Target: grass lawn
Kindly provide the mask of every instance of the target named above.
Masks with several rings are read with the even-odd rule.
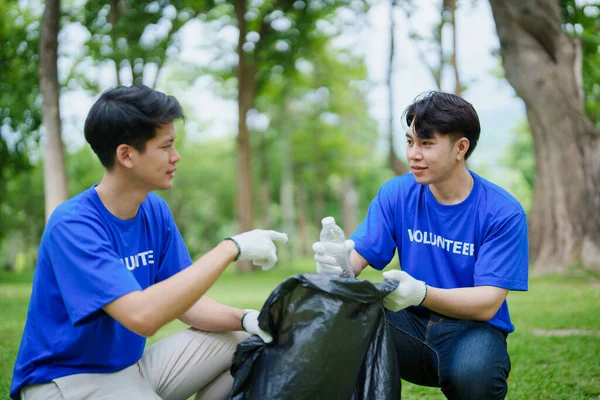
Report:
[[[514,292],[509,295],[509,304],[516,331],[509,336],[509,349],[512,363],[508,399],[600,399],[600,282],[589,277],[572,276],[568,277],[551,277],[531,279],[529,293]],[[31,275],[19,275],[0,273],[0,307],[2,318],[0,322],[0,398],[8,397],[12,371],[24,324],[31,287]],[[271,291],[286,278],[297,273],[314,271],[312,260],[305,259],[292,266],[283,262],[271,271],[240,275],[233,272],[233,268],[225,272],[207,294],[222,302],[244,308],[260,309]],[[403,382],[403,399],[444,399],[439,389],[419,387]],[[159,331],[148,343],[153,343],[184,327],[183,323],[173,322]],[[365,279],[379,280],[380,273],[370,269],[360,276]]]

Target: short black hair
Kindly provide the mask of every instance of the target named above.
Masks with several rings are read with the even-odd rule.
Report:
[[[429,91],[418,96],[403,112],[402,119],[409,127],[414,120],[414,132],[418,138],[432,138],[435,132],[442,134],[449,135],[453,142],[465,136],[469,141],[470,145],[465,157],[467,160],[475,148],[480,137],[480,122],[477,113],[472,105],[460,96],[453,94],[436,91]]]
[[[134,86],[122,86],[110,89],[103,93],[92,107],[86,119],[84,128],[85,138],[102,163],[104,167],[110,170],[113,166],[117,147],[122,144],[129,144],[141,152],[145,151],[147,142],[156,136],[156,129],[179,118],[184,119],[183,110],[176,98],[142,85]]]

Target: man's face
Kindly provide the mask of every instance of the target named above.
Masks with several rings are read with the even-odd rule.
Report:
[[[174,146],[174,142],[176,137],[174,126],[171,122],[156,129],[156,136],[152,139],[146,142],[146,148],[143,154],[133,148],[131,155],[133,166],[131,171],[135,180],[139,182],[145,189],[152,190],[171,189],[176,168],[176,164],[181,158]]]
[[[406,135],[407,139],[406,157],[410,168],[414,175],[416,182],[420,184],[436,184],[448,179],[451,174],[456,167],[457,150],[455,144],[451,140],[449,135],[441,135],[435,131],[434,137],[430,139],[422,139],[417,137],[414,132],[414,127],[412,123],[409,130]]]

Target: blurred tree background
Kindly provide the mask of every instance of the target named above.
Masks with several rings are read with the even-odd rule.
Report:
[[[256,227],[286,231],[291,243],[282,250],[289,261],[311,254],[310,246],[317,238],[322,216],[334,215],[349,235],[357,226],[381,184],[406,169],[398,142],[404,142],[399,117],[406,104],[399,104],[394,80],[403,72],[403,56],[407,43],[415,47],[431,80],[427,86],[468,96],[478,86],[461,75],[459,13],[475,7],[477,2],[465,0],[436,0],[434,21],[423,30],[415,18],[422,5],[417,1],[303,0],[184,0],[32,1],[0,0],[0,269],[34,268],[38,244],[48,213],[62,201],[100,181],[103,171],[91,149],[81,141],[84,115],[73,116],[82,103],[90,105],[108,87],[142,83],[178,97],[188,115],[187,123],[178,125],[177,145],[182,157],[173,189],[158,194],[166,198],[193,257],[198,256],[232,233]],[[568,0],[492,0],[486,4],[493,16],[498,37],[496,79],[508,81],[522,101],[528,118],[514,121],[502,134],[507,145],[497,157],[499,165],[471,160],[469,166],[485,177],[495,178],[521,201],[529,214],[532,262],[537,273],[564,271],[575,262],[600,272],[600,12],[599,2]],[[384,51],[388,55],[385,82],[374,82],[369,76],[366,60],[349,36],[368,34],[381,26],[388,32]],[[203,134],[213,122],[223,117],[210,98],[231,106],[235,129],[211,136]],[[377,119],[368,98],[382,86],[386,88],[387,116]],[[384,4],[389,8],[385,22],[368,24],[370,8]],[[198,42],[193,52],[183,50],[192,35]],[[405,26],[406,38],[398,38],[397,24]],[[239,270],[252,270],[251,265],[239,263]]]

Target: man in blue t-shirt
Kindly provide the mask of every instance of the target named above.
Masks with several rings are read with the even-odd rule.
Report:
[[[151,191],[171,188],[179,156],[174,146],[176,135],[173,122],[184,115],[176,98],[143,86],[115,88],[104,93],[91,109],[85,123],[85,137],[105,168],[102,181],[59,206],[50,217],[41,240],[27,319],[15,366],[10,396],[14,399],[32,400],[45,399],[186,399],[198,392],[198,398],[225,399],[234,381],[228,371],[237,344],[247,336],[242,329],[268,342],[273,338],[258,326],[258,311],[243,310],[218,303],[204,294],[233,260],[249,260],[267,270],[278,261],[274,241],[287,242],[286,234],[273,231],[254,230],[228,238],[196,261],[192,261],[166,203]],[[175,334],[145,349],[146,338],[173,319],[179,319],[192,328]]]
[[[384,278],[399,281],[398,288],[383,300],[402,378],[418,385],[439,387],[448,399],[503,399],[506,394],[510,363],[506,341],[507,335],[514,330],[506,300],[509,290],[525,291],[528,287],[528,245],[526,216],[519,202],[504,190],[467,169],[465,162],[475,149],[480,133],[479,119],[472,105],[459,96],[437,92],[430,92],[417,100],[404,111],[403,118],[408,125],[406,157],[412,173],[396,177],[383,185],[371,203],[366,217],[348,242],[341,245],[317,242],[314,246],[318,272],[339,274],[342,270],[335,257],[337,251],[348,251],[357,276],[368,264],[380,271],[389,264],[397,250],[402,270],[383,272]]]

